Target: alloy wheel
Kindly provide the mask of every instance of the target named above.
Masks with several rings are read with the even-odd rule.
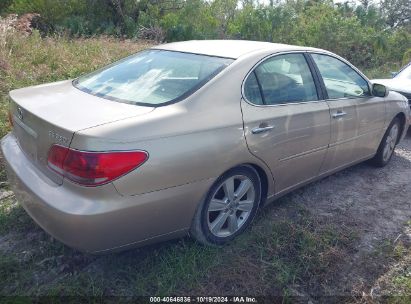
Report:
[[[221,237],[228,237],[232,235],[242,227],[249,217],[256,202],[256,190],[253,183],[249,177],[242,175],[235,175],[223,181],[214,193],[208,206],[207,214],[208,226],[210,231],[214,236]]]

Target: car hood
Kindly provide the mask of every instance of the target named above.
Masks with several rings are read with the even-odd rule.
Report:
[[[376,83],[385,85],[387,87],[391,90],[392,90],[405,93],[410,93],[411,95],[411,80],[398,78],[395,78],[391,79],[375,79],[371,80],[372,83]]]

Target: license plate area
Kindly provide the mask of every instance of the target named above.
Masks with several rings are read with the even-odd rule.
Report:
[[[38,160],[37,159],[37,147],[36,143],[38,139],[38,134],[31,128],[25,124],[18,118],[14,116],[14,122],[15,122],[13,131],[17,138],[20,146],[22,150],[26,155],[29,158],[34,161]]]

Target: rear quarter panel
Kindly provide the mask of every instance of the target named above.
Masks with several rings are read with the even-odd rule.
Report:
[[[157,108],[152,112],[142,116],[123,120],[80,131],[76,133],[71,144],[72,148],[83,150],[146,150],[149,154],[148,161],[132,172],[114,181],[115,188],[123,195],[135,195],[164,189],[211,178],[216,178],[231,168],[240,164],[249,163],[255,164],[263,169],[269,180],[269,195],[273,190],[273,183],[271,174],[267,166],[249,152],[244,136],[242,116],[240,104],[241,98],[241,85],[245,76],[255,63],[256,59],[251,58],[240,64],[234,63],[227,68],[202,88],[185,100],[175,104]]]

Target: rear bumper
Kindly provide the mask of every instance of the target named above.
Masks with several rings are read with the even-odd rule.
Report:
[[[121,196],[112,184],[96,187],[84,187],[65,181],[61,186],[56,184],[47,177],[30,162],[21,150],[14,136],[10,134],[1,139],[1,147],[5,161],[10,184],[19,202],[33,219],[46,231],[54,237],[69,246],[87,252],[101,252],[113,250],[119,250],[134,246],[146,244],[182,236],[186,234],[197,206],[211,185],[214,180],[210,179],[153,192],[134,196]]]

